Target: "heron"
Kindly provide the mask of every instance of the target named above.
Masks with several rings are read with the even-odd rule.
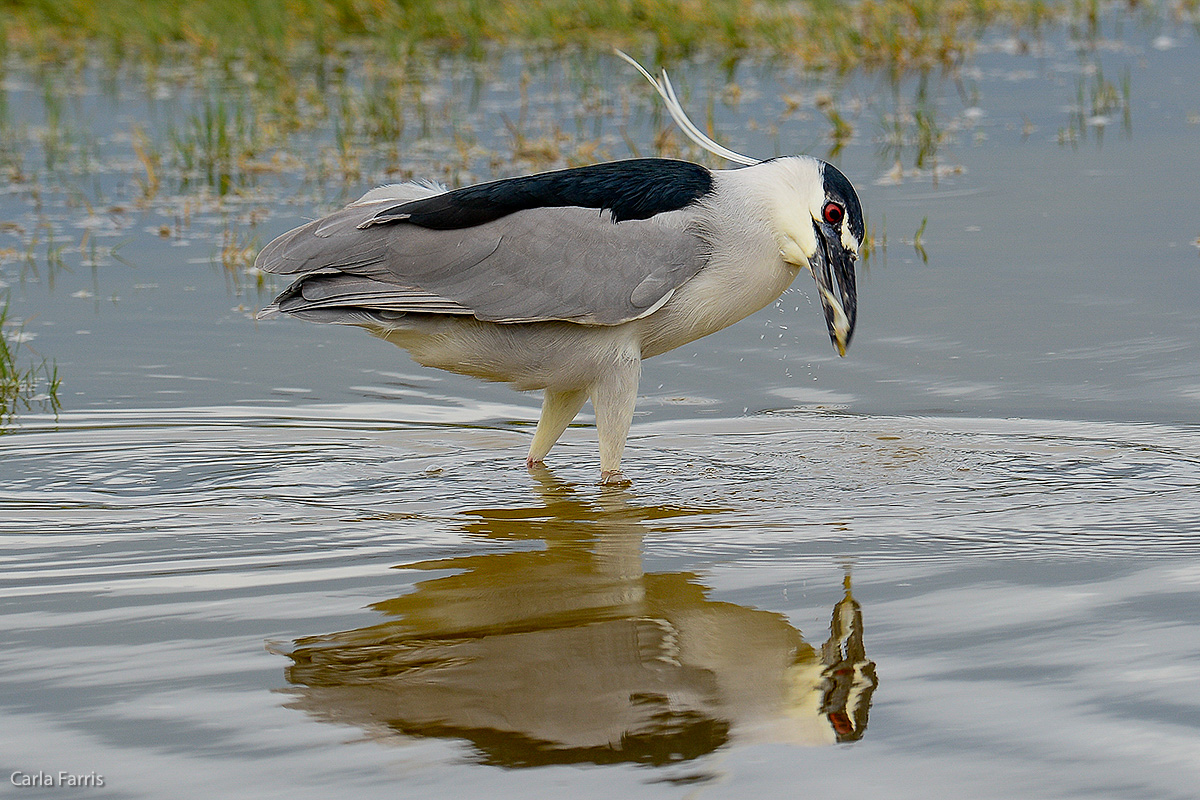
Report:
[[[420,364],[543,393],[541,413],[525,460],[528,468],[538,467],[590,397],[599,443],[601,482],[625,482],[620,466],[634,411],[643,361],[725,328],[776,301],[803,269],[812,272],[832,345],[843,357],[854,333],[857,309],[855,265],[866,235],[861,204],[851,182],[834,165],[805,154],[758,160],[725,148],[700,131],[688,117],[665,70],[656,78],[629,56],[617,52],[652,84],[677,124],[697,145],[739,166],[720,170],[678,159],[636,158],[502,179],[450,190],[431,181],[414,181],[375,188],[342,209],[277,237],[258,254],[256,268],[295,278],[258,317],[283,314],[317,322],[359,326],[403,348]]]

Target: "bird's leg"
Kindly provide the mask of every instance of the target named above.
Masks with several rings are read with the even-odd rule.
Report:
[[[591,397],[595,413],[601,464],[601,483],[620,481],[620,463],[633,415],[641,369],[641,358],[637,355],[627,354],[616,365],[591,387]]]
[[[531,468],[540,463],[560,437],[566,428],[579,412],[587,398],[588,393],[586,389],[555,391],[548,388],[544,390],[543,407],[534,437],[531,443],[526,463]]]

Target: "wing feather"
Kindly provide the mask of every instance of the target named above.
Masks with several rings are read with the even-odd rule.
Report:
[[[695,224],[697,211],[694,207],[613,223],[609,212],[577,207],[527,208],[472,227],[441,230],[401,222],[360,227],[378,213],[377,203],[351,206],[278,237],[261,252],[256,263],[264,271],[298,276],[298,280],[277,298],[276,305],[283,313],[328,309],[474,315],[481,320],[504,323],[562,320],[594,325],[616,325],[651,313],[679,286],[698,272],[707,261],[708,249]]]

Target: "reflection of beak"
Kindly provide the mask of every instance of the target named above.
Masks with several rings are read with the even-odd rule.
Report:
[[[856,256],[842,245],[839,233],[831,227],[821,222],[813,222],[819,245],[809,264],[817,284],[831,339],[840,356],[844,356],[852,338],[856,321],[857,301],[854,263]]]

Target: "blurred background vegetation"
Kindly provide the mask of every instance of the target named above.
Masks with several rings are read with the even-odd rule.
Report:
[[[391,56],[421,43],[456,52],[481,53],[491,44],[608,49],[614,46],[675,58],[705,49],[735,56],[746,51],[777,54],[809,66],[844,70],[863,65],[906,68],[959,62],[983,30],[994,25],[1032,33],[1055,18],[1096,19],[1102,10],[1099,0],[666,0],[181,0],[172,3],[148,0],[6,0],[0,3],[3,41],[8,48],[57,58],[92,45],[119,62],[133,58],[159,61],[203,55],[218,59],[239,59],[259,65],[286,64],[298,54],[329,55],[352,49]],[[1195,9],[1198,0],[1174,0],[1179,10]]]

